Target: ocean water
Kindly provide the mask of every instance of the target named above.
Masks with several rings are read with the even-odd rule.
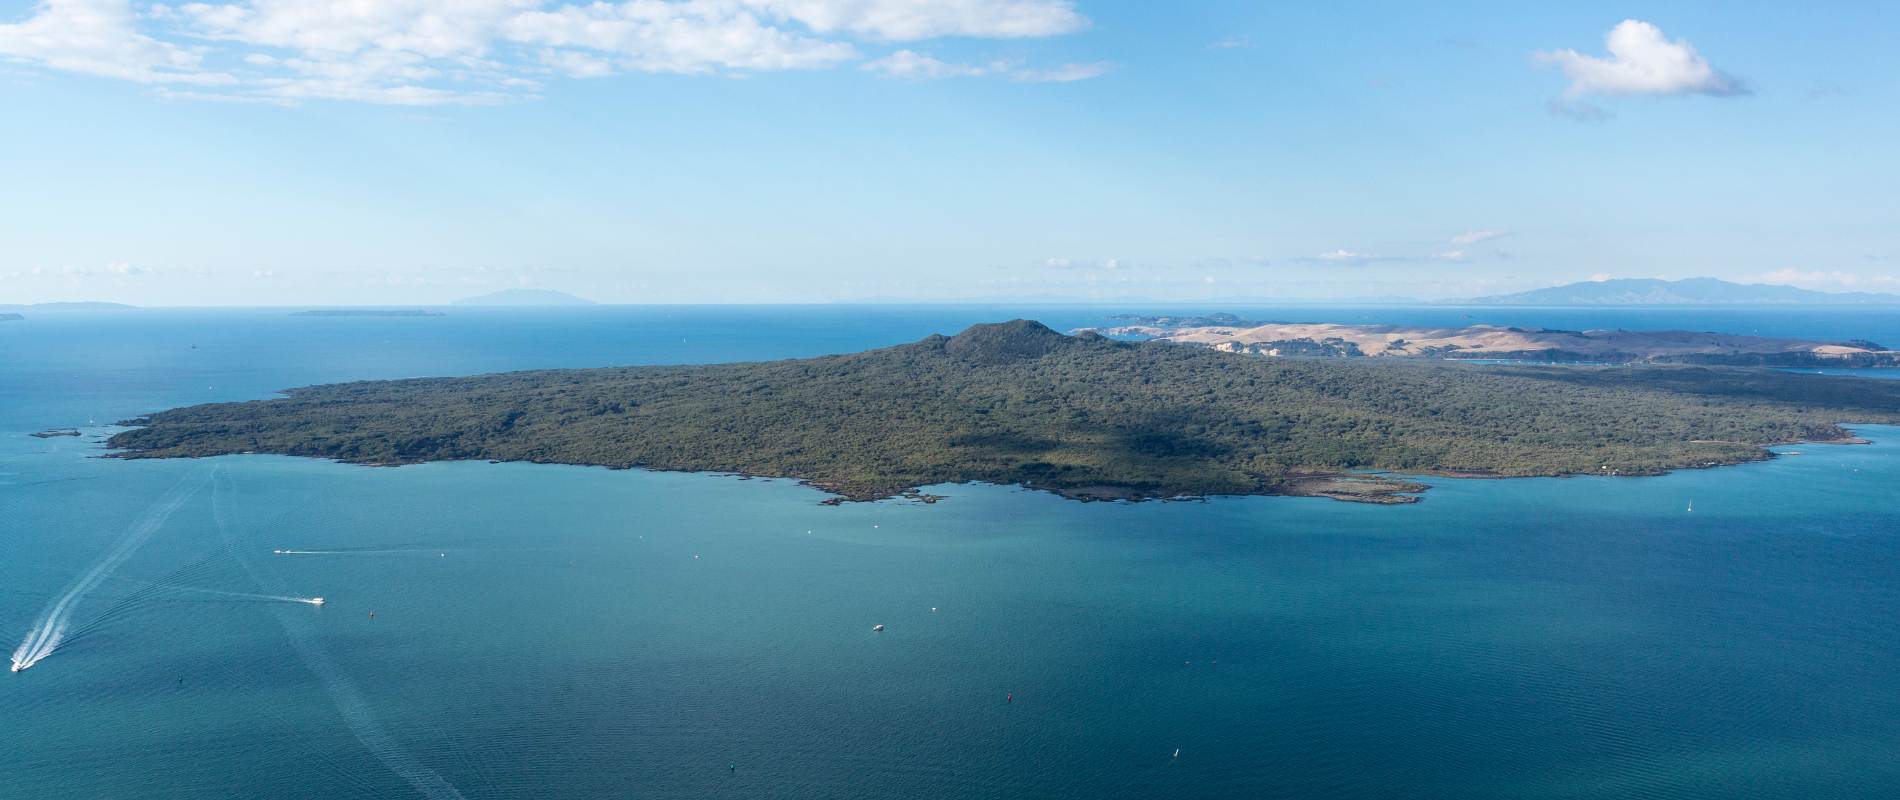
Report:
[[[281,309],[46,315],[0,326],[0,643],[11,649],[54,609],[68,622],[63,640],[28,671],[0,677],[0,798],[196,797],[1219,798],[1885,798],[1900,796],[1900,578],[1900,428],[1858,427],[1873,445],[1788,447],[1773,461],[1651,478],[1438,481],[1418,506],[1377,507],[1298,498],[1224,498],[1188,503],[1084,504],[1003,486],[934,487],[948,500],[819,506],[822,494],[789,481],[516,464],[452,463],[376,469],[265,455],[162,462],[101,460],[98,439],[114,420],[184,403],[252,398],[310,382],[546,367],[781,358],[882,346],[1014,315],[1068,327],[1097,323],[1108,310],[1087,308],[844,307],[460,312],[439,318],[288,318]],[[1877,312],[1294,309],[1253,312],[1268,318],[1427,322],[1470,313],[1504,325],[1758,330],[1767,335],[1900,340],[1900,320]],[[25,433],[69,424],[88,435],[41,440]]]

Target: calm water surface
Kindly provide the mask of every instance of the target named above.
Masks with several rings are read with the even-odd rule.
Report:
[[[1004,487],[937,487],[945,502],[819,506],[820,494],[787,481],[461,462],[379,470],[263,455],[162,463],[98,460],[97,437],[32,439],[34,429],[114,420],[184,403],[251,398],[307,382],[543,367],[781,358],[893,344],[1003,316],[1035,316],[1061,328],[1100,322],[1102,309],[843,308],[836,309],[594,309],[577,312],[460,312],[424,319],[291,318],[276,310],[53,315],[0,326],[0,635],[9,649],[84,576],[111,566],[72,600],[67,640],[33,669],[0,678],[0,798],[182,797],[1245,798],[1271,797],[1884,798],[1900,795],[1900,637],[1900,428],[1861,427],[1872,446],[1795,446],[1771,462],[1643,479],[1436,481],[1425,503],[1399,509],[1290,498],[1221,499],[1202,503],[1082,504]],[[1772,335],[1900,340],[1890,313],[1472,311],[1452,309],[1291,309],[1270,318],[1422,323],[1472,313],[1506,325],[1757,330]],[[324,596],[323,607],[271,599]]]

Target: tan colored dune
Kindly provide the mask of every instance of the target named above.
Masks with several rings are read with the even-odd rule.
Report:
[[[1310,354],[1311,345],[1353,346],[1364,356],[1439,357],[1481,357],[1487,354],[1519,355],[1559,351],[1569,358],[1656,359],[1689,356],[1740,356],[1760,354],[1809,354],[1819,357],[1875,356],[1893,353],[1854,345],[1707,332],[1595,330],[1583,331],[1533,330],[1486,325],[1459,327],[1412,327],[1323,323],[1271,323],[1253,327],[1214,326],[1170,328],[1138,325],[1107,329],[1103,333],[1203,345],[1223,350],[1274,355]]]

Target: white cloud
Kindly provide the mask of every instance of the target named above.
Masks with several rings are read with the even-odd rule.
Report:
[[[545,50],[539,55],[541,62],[570,77],[579,78],[593,78],[612,76],[615,71],[613,64],[607,60],[581,51],[569,50]]]
[[[1455,235],[1448,241],[1452,244],[1461,245],[1469,245],[1500,238],[1506,236],[1506,232],[1495,230],[1474,230]]]
[[[1036,69],[1018,70],[1009,74],[1012,79],[1023,82],[1070,82],[1084,80],[1102,76],[1112,70],[1113,66],[1105,62],[1070,63],[1047,69]]]
[[[164,42],[137,31],[137,17],[128,0],[42,0],[25,21],[0,25],[0,58],[43,64],[50,68],[148,84],[176,83],[221,84],[233,82],[232,76],[203,70],[201,51]]]
[[[1449,251],[1441,252],[1433,255],[1432,258],[1436,260],[1462,262],[1467,261],[1468,257],[1464,251],[1455,249]]]
[[[1225,37],[1210,43],[1207,48],[1216,50],[1237,49],[1249,49],[1254,46],[1250,36],[1241,35]]]
[[[1722,96],[1744,94],[1748,91],[1740,80],[1714,68],[1685,40],[1670,41],[1659,28],[1647,22],[1629,19],[1618,24],[1606,35],[1605,42],[1608,58],[1586,55],[1570,49],[1536,52],[1538,61],[1557,65],[1570,80],[1565,97],[1575,98],[1586,95],[1666,95],[1699,94]]]
[[[1116,258],[1097,261],[1057,257],[1045,259],[1042,265],[1048,268],[1062,270],[1074,269],[1083,270],[1113,271],[1131,268],[1135,266]]]
[[[909,80],[925,80],[949,78],[1003,75],[1020,82],[1067,82],[1096,77],[1109,71],[1110,66],[1106,64],[1065,64],[1051,69],[1036,69],[1024,68],[1017,61],[1000,60],[982,64],[947,62],[906,48],[865,63],[862,68],[890,78]]]
[[[1889,291],[1900,287],[1900,277],[1885,275],[1866,275],[1858,273],[1839,271],[1804,271],[1790,267],[1742,279],[1746,282],[1791,285],[1811,289],[1830,290]]]
[[[155,85],[194,84],[193,90],[165,89],[165,97],[288,103],[314,98],[406,105],[481,104],[531,97],[548,77],[592,78],[630,72],[721,74],[825,68],[861,58],[855,39],[911,41],[943,37],[1016,38],[1060,35],[1088,27],[1071,0],[427,0],[240,0],[152,6],[142,15],[130,0],[43,0],[24,21],[0,25],[0,59]],[[1027,81],[1077,80],[1106,72],[1107,65],[1067,64],[1047,70],[1021,70],[1008,63],[957,65],[904,49],[865,67],[895,77],[921,78],[995,74]],[[229,64],[229,72],[207,68],[206,63]]]
[[[34,276],[48,276],[53,275],[62,276],[68,279],[119,278],[151,274],[152,270],[137,266],[128,261],[120,260],[109,262],[98,268],[66,265],[55,268],[43,266],[35,266],[27,272]]]
[[[830,41],[773,27],[753,13],[728,3],[703,2],[665,3],[654,0],[635,0],[618,4],[600,3],[526,12],[507,19],[500,33],[506,40],[530,44],[597,51],[622,68],[645,72],[704,73],[722,70],[777,70],[821,68],[858,57],[850,43]]]
[[[1337,249],[1321,253],[1314,258],[1325,262],[1344,263],[1367,263],[1380,258],[1379,255],[1352,251],[1344,249]]]
[[[231,3],[191,3],[178,9],[203,35],[237,42],[316,53],[344,55],[366,50],[399,51],[437,59],[481,53],[487,49],[498,26],[516,14],[532,10],[534,0],[375,0],[368,2],[330,2],[326,0],[251,0]]]
[[[1080,31],[1089,25],[1069,0],[743,0],[743,4],[764,10],[775,17],[793,20],[818,33],[845,32],[896,41],[909,41],[950,36],[989,38],[1025,38],[1053,36]]]
[[[1591,282],[1604,282],[1615,279],[1613,275],[1606,273],[1594,273],[1586,279]]]
[[[887,77],[909,80],[919,80],[961,77],[977,77],[993,73],[993,67],[947,62],[906,49],[897,51],[881,58],[865,63],[863,69],[881,74]]]

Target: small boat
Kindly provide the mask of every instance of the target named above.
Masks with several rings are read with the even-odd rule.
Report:
[[[312,605],[316,606],[320,606],[324,604],[324,598],[320,597],[309,598],[307,602]]]
[[[1180,754],[1180,748],[1176,748],[1173,753],[1172,758],[1178,758]]]
[[[873,632],[882,632],[886,627],[882,624],[876,624],[873,628]]]

